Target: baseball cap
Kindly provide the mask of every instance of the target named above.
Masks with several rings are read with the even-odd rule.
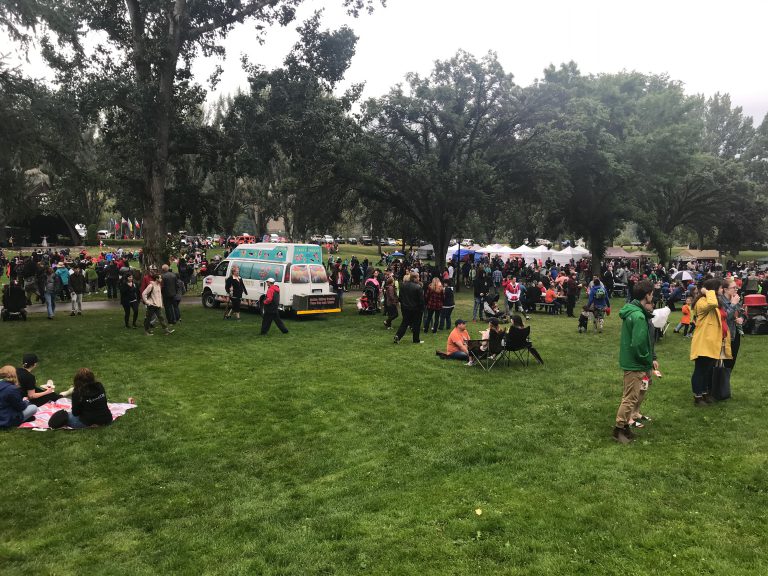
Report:
[[[25,353],[23,356],[23,364],[27,366],[30,366],[35,364],[39,362],[39,359],[37,355],[33,353]]]
[[[275,283],[275,279],[271,277],[267,279],[266,282],[271,283]]]

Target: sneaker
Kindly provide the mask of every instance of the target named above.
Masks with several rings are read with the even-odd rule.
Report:
[[[165,335],[169,335],[174,333],[176,331],[173,329],[166,329],[164,333]]]
[[[694,405],[697,407],[703,407],[708,405],[708,404],[704,399],[702,396],[695,396],[694,399]]]
[[[153,332],[149,331],[145,331],[145,335],[148,336],[153,336],[154,334]]]
[[[414,344],[422,344],[426,343],[422,340],[421,340],[417,342],[414,342]]]
[[[708,393],[704,393],[703,396],[705,403],[710,404],[714,403],[715,401]]]

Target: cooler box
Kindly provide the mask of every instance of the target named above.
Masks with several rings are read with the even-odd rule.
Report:
[[[762,294],[751,294],[744,297],[744,307],[759,306],[764,306],[768,305],[768,303],[766,300],[766,296]]]

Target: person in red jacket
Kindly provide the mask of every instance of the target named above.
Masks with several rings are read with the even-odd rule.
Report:
[[[266,296],[263,302],[262,311],[262,318],[261,335],[267,335],[273,321],[282,333],[287,334],[288,330],[283,323],[279,315],[280,292],[274,278],[267,278],[268,289]]]

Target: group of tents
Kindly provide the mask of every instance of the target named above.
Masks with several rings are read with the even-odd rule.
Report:
[[[510,257],[520,257],[528,259],[534,258],[542,261],[551,258],[560,265],[566,264],[572,260],[575,262],[590,257],[590,252],[584,248],[578,246],[565,248],[559,251],[548,248],[543,245],[534,248],[524,245],[514,248],[498,244],[494,244],[483,247],[475,246],[469,247],[453,246],[448,249],[445,260],[449,261],[457,256],[462,260],[468,257],[473,257],[477,261],[487,256],[492,258],[498,256],[505,260]]]

